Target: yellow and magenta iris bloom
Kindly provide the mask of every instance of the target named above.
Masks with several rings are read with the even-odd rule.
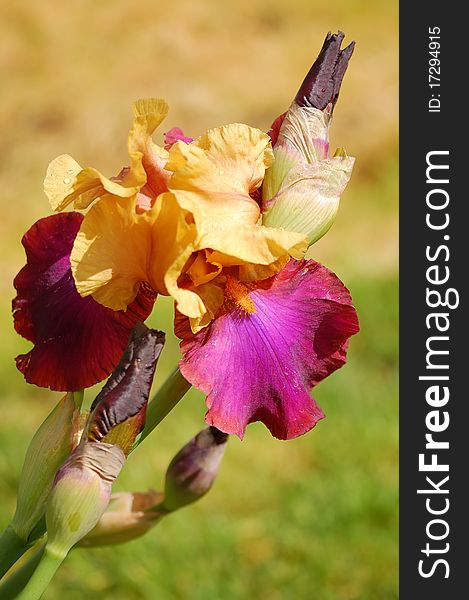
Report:
[[[14,282],[19,294],[14,301],[16,330],[36,344],[30,352],[16,361],[28,381],[56,389],[76,390],[91,385],[113,370],[134,323],[147,317],[158,294],[173,296],[176,308],[176,333],[181,339],[183,376],[207,394],[207,422],[226,432],[243,436],[247,423],[262,420],[276,437],[287,439],[309,431],[324,414],[309,394],[312,387],[345,362],[349,337],[358,331],[358,320],[348,291],[335,275],[317,263],[303,259],[312,235],[282,222],[281,213],[288,213],[289,196],[297,213],[301,208],[301,196],[309,203],[324,203],[331,169],[319,177],[309,177],[303,197],[300,187],[288,186],[280,163],[280,183],[275,196],[262,203],[261,186],[274,161],[271,137],[254,128],[236,123],[210,130],[194,141],[175,127],[167,133],[163,149],[154,143],[151,136],[169,111],[164,100],[150,99],[134,103],[134,122],[128,138],[129,164],[115,177],[107,178],[94,168],[83,168],[66,154],[50,163],[44,188],[54,210],[61,211],[71,205],[76,210],[41,219],[23,239],[29,261]],[[340,35],[325,39],[329,52],[319,57],[330,78],[343,78],[343,62]],[[338,91],[335,82],[324,113],[329,119]],[[276,203],[283,203],[275,219],[276,226],[266,226]],[[288,170],[295,169],[294,160],[304,160],[288,148]],[[338,185],[331,186],[335,205],[346,181]],[[322,110],[311,106],[316,115],[322,123]],[[313,189],[318,180],[321,186],[320,194]],[[315,223],[324,210],[315,210]],[[302,171],[293,171],[296,183]]]
[[[274,265],[292,255],[300,258],[306,249],[305,235],[260,225],[261,210],[259,204],[250,196],[258,189],[273,158],[269,137],[258,130],[238,123],[209,131],[193,143],[177,141],[170,150],[162,172],[167,191],[160,193],[144,211],[138,195],[128,198],[106,194],[94,204],[86,215],[75,242],[71,257],[72,270],[78,291],[83,296],[91,295],[100,303],[114,310],[124,310],[135,298],[142,282],[147,282],[156,293],[174,296],[179,312],[189,317],[195,330],[208,323],[221,303],[218,292],[210,283],[226,267],[239,267],[241,277],[254,278],[271,275],[276,269]]]

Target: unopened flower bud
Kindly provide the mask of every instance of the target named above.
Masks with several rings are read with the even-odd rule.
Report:
[[[165,334],[148,328],[139,322],[133,329],[125,351],[118,365],[94,401],[78,447],[63,465],[57,474],[46,512],[48,539],[47,550],[59,556],[65,556],[70,549],[96,526],[109,504],[112,484],[120,471],[131,448],[144,425],[148,399],[157,361],[164,344]]]
[[[91,412],[85,432],[88,441],[104,442],[118,445],[127,456],[130,451],[138,435],[142,430],[144,426],[149,395],[158,359],[165,342],[165,336],[163,332],[147,328],[144,324],[138,323],[133,329],[128,344],[120,362],[91,406]]]
[[[262,189],[263,203],[263,224],[270,227],[282,228],[304,234],[310,246],[323,236],[333,224],[339,207],[340,197],[350,178],[354,162],[342,149],[329,159],[329,132],[332,110],[337,98],[342,80],[354,47],[354,42],[343,50],[339,50],[344,34],[340,32],[334,35],[328,34],[320,55],[306,77],[294,101],[288,111],[276,121],[271,134],[274,147],[275,160],[271,168],[267,170]]]
[[[33,528],[45,511],[45,506],[57,472],[61,465],[70,454],[73,448],[73,434],[76,422],[79,417],[79,411],[77,405],[81,403],[81,394],[67,393],[49,415],[36,432],[27,450],[20,479],[16,511],[12,521],[11,525],[20,538],[27,541]]]
[[[46,519],[48,536],[47,547],[48,551],[58,557],[64,557],[74,545],[95,527],[110,502],[112,484],[119,473],[125,461],[125,456],[122,450],[117,446],[105,443],[86,442],[79,445],[69,458],[63,465],[57,474],[46,510]]]
[[[342,81],[350,59],[355,47],[355,41],[348,45],[345,49],[341,50],[340,47],[344,38],[344,33],[339,31],[337,34],[328,33],[326,37],[322,48],[316,60],[304,80],[295,98],[296,103],[300,106],[304,106],[313,107],[321,110],[325,109],[328,104],[334,105],[337,101]]]
[[[345,155],[338,155],[309,163],[303,159],[293,163],[292,155],[285,148],[275,148],[276,161],[271,169],[267,172],[263,193],[265,212],[263,216],[263,226],[282,228],[304,234],[307,238],[308,245],[315,243],[331,228],[338,211],[341,196],[351,176],[355,158]]]
[[[94,528],[79,542],[78,546],[89,547],[112,545],[126,542],[142,536],[150,529],[155,526],[165,513],[160,511],[155,507],[163,501],[163,493],[151,490],[145,493],[120,492],[112,495],[108,507]]]
[[[162,507],[168,511],[173,511],[198,500],[210,490],[216,478],[227,444],[228,435],[213,427],[208,427],[202,431],[180,450],[172,460],[167,470],[165,481],[165,495]]]

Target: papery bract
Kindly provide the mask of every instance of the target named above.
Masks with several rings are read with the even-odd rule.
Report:
[[[159,512],[153,508],[163,501],[163,493],[150,490],[146,492],[119,492],[112,494],[107,508],[96,525],[77,545],[84,547],[98,547],[123,543],[130,541],[143,535],[156,525],[167,512],[163,511]]]
[[[58,471],[46,510],[47,536],[46,552],[50,552],[59,557],[64,557],[75,544],[95,527],[108,505],[111,496],[112,484],[120,472],[125,462],[125,456],[121,449],[117,446],[105,443],[90,442],[85,444],[80,444]]]
[[[330,113],[309,107],[300,107],[294,103],[287,113],[280,128],[274,150],[275,164],[267,171],[262,190],[263,194],[263,223],[271,227],[282,227],[306,235],[309,245],[313,244],[327,232],[334,222],[339,206],[340,198],[351,176],[355,158],[348,157],[343,150],[337,151],[333,157],[328,157]]]

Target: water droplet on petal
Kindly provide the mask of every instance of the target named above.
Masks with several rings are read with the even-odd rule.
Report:
[[[63,182],[66,186],[67,185],[71,183],[71,179],[69,178],[64,178]]]

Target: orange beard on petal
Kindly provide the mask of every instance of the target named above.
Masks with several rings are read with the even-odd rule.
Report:
[[[249,295],[249,290],[247,286],[243,284],[233,277],[227,274],[226,280],[225,291],[226,297],[237,305],[246,315],[255,313],[256,309],[253,301]]]

